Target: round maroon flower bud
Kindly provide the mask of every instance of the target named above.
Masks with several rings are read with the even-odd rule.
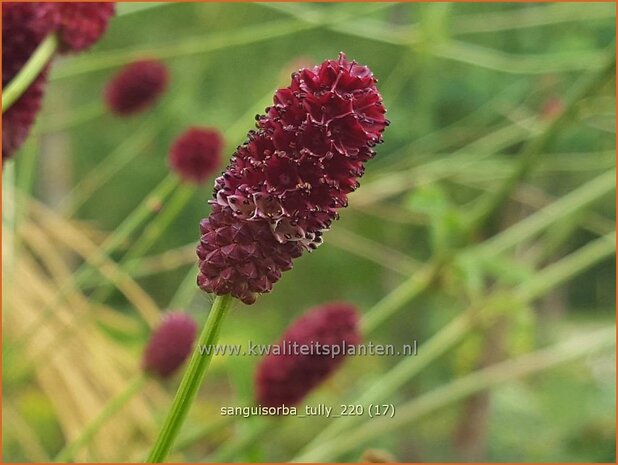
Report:
[[[217,129],[211,128],[206,128],[192,127],[187,130],[176,139],[170,148],[169,159],[170,165],[175,172],[185,181],[201,184],[213,174],[221,162],[224,143],[223,137]]]
[[[4,88],[15,78],[39,45],[47,35],[55,29],[57,18],[55,7],[53,3],[2,3],[2,87]],[[3,161],[13,155],[26,139],[40,109],[46,81],[47,69],[46,67],[20,97],[2,116],[2,157]]]
[[[91,46],[98,41],[107,29],[110,18],[115,14],[115,3],[111,2],[60,2],[55,4],[57,7],[59,15],[59,21],[58,34],[64,51],[81,51]]]
[[[167,67],[161,62],[154,60],[142,60],[131,63],[125,67],[109,81],[105,89],[104,97],[107,106],[112,113],[122,116],[131,115],[145,110],[152,106],[167,87],[169,77]]]
[[[353,305],[341,302],[335,302],[314,308],[298,319],[287,329],[278,344],[279,354],[272,347],[270,353],[262,361],[258,367],[255,380],[257,401],[260,405],[272,407],[297,405],[308,393],[319,385],[335,371],[343,361],[349,348],[360,343],[359,314]]]
[[[257,130],[249,132],[248,141],[237,149],[226,171],[215,181],[213,208],[209,217],[201,222],[201,239],[197,252],[200,263],[198,285],[205,291],[220,295],[230,294],[246,303],[254,303],[257,294],[270,291],[283,272],[292,268],[292,259],[318,247],[324,233],[338,217],[337,210],[348,205],[347,195],[358,187],[358,180],[363,174],[365,162],[375,155],[372,147],[382,141],[381,134],[388,124],[376,81],[368,67],[347,60],[343,54],[336,60],[328,60],[316,67],[303,69],[293,74],[291,85],[276,92],[273,106],[266,109],[266,115],[257,117]]]
[[[170,377],[185,361],[191,353],[196,336],[197,329],[197,325],[193,318],[186,314],[181,312],[171,312],[164,316],[159,327],[153,333],[143,355],[142,366],[145,372],[164,378]]]

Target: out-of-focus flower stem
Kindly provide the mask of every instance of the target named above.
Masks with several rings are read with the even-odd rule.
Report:
[[[40,44],[20,71],[8,84],[2,93],[2,113],[5,113],[23,94],[34,81],[52,58],[58,47],[58,39],[55,33],[47,36]]]
[[[57,455],[54,460],[56,462],[67,462],[72,460],[77,452],[83,447],[87,445],[110,418],[126,405],[144,386],[148,378],[145,374],[136,377],[128,383],[125,389],[109,402],[105,406],[93,420],[83,429],[78,437],[73,441],[67,444]]]
[[[123,271],[131,276],[139,266],[143,257],[163,234],[191,199],[196,191],[194,185],[181,184],[163,208],[162,212],[156,216],[154,218],[145,229],[140,238],[135,241],[133,246],[121,260],[120,265]],[[91,298],[96,301],[101,302],[105,300],[110,294],[112,290],[112,286],[106,286],[98,289]]]
[[[165,461],[184,422],[192,403],[196,396],[208,368],[214,352],[212,348],[217,341],[223,320],[234,300],[230,295],[216,297],[205,325],[196,344],[193,354],[185,371],[169,412],[153,448],[147,460],[148,463],[161,463]],[[201,348],[210,346],[211,350],[207,353],[202,353]]]
[[[258,422],[254,422],[250,425],[250,429],[226,443],[211,456],[205,460],[213,463],[227,463],[239,460],[240,454],[258,441],[278,423],[276,418],[257,418]]]

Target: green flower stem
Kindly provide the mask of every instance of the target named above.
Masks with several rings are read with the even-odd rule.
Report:
[[[127,387],[108,403],[92,421],[83,429],[78,437],[73,441],[65,446],[56,456],[54,462],[67,462],[71,461],[79,450],[90,443],[96,434],[106,423],[111,418],[129,402],[135,394],[142,390],[148,378],[146,375],[140,375],[128,383]]]
[[[616,248],[616,237],[614,232],[595,240],[553,264],[548,266],[535,276],[535,278],[520,285],[516,290],[525,301],[532,301],[546,294],[549,290],[566,281],[599,262],[614,255]]]
[[[493,256],[497,255],[532,237],[560,219],[566,217],[615,189],[616,170],[610,170],[591,180],[516,224],[487,240],[473,249],[474,253],[479,253],[484,255]]]
[[[217,296],[213,304],[207,321],[198,340],[192,356],[183,376],[170,410],[146,463],[160,463],[164,462],[171,449],[206,373],[213,355],[212,351],[208,354],[201,354],[200,347],[211,347],[217,342],[222,322],[233,301],[230,295]]]
[[[584,336],[510,360],[496,364],[458,379],[408,402],[397,408],[394,417],[375,418],[348,434],[342,435],[323,443],[311,453],[297,458],[295,462],[323,462],[334,459],[374,438],[403,427],[420,418],[439,409],[476,393],[484,391],[509,381],[543,371],[565,363],[610,349],[615,346],[615,327],[599,330]]]
[[[19,160],[19,168],[17,171],[17,175],[16,186],[22,194],[32,195],[36,177],[37,169],[38,152],[37,147],[37,139],[34,135],[29,138],[20,151]],[[24,207],[19,210],[25,210],[28,208]]]
[[[256,443],[259,440],[276,425],[277,421],[267,421],[273,419],[260,419],[262,420],[251,425],[252,428],[244,433],[227,442],[210,457],[206,461],[213,463],[229,463],[238,458],[240,453],[244,452],[249,447]]]
[[[184,308],[189,305],[192,299],[196,294],[196,274],[195,269],[191,267],[174,294],[170,301],[169,308]]]
[[[365,315],[362,322],[362,330],[365,335],[370,333],[387,319],[394,313],[408,304],[428,288],[438,274],[441,268],[441,264],[436,263],[426,265],[391,292],[374,306]]]
[[[181,184],[164,207],[163,211],[155,217],[145,229],[140,238],[135,241],[134,245],[120,261],[120,266],[123,272],[132,275],[140,265],[143,257],[163,234],[174,220],[182,211],[187,204],[191,199],[196,191],[195,186],[186,184]],[[102,286],[93,295],[91,299],[98,302],[104,301],[110,294],[113,288],[110,286]]]
[[[141,125],[139,129],[134,132],[112,151],[73,188],[62,201],[61,207],[67,216],[73,215],[96,191],[124,167],[142,153],[144,148],[153,140],[161,126],[161,122],[155,117],[151,117]]]
[[[17,101],[40,74],[53,56],[58,47],[58,41],[57,37],[54,33],[47,36],[40,44],[20,71],[8,84],[2,92],[2,113],[4,113]]]
[[[15,164],[13,159],[8,159],[2,168],[2,237],[2,259],[3,257],[2,281],[3,289],[10,289],[13,276],[13,272],[15,268],[17,208],[15,194]],[[3,308],[5,308],[4,303],[7,294],[2,294]]]
[[[223,417],[220,417],[215,421],[204,425],[192,431],[190,431],[185,434],[180,434],[172,449],[175,451],[180,451],[200,441],[214,433],[219,432],[223,429],[233,424],[236,418],[233,416],[227,416]]]
[[[102,103],[96,101],[76,110],[67,116],[60,116],[57,114],[50,114],[44,118],[38,123],[36,133],[38,135],[42,135],[67,131],[87,122],[92,121],[106,114],[106,110]]]

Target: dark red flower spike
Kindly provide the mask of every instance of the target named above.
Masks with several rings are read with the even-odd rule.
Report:
[[[198,285],[205,291],[219,295],[230,294],[248,304],[253,303],[259,293],[269,292],[283,271],[291,269],[293,259],[298,257],[306,250],[313,250],[321,243],[323,234],[338,217],[337,209],[347,206],[347,195],[358,187],[358,178],[362,176],[365,162],[374,156],[373,146],[382,141],[381,135],[388,123],[376,82],[369,68],[348,60],[342,53],[338,60],[328,60],[313,68],[305,68],[293,74],[291,85],[276,92],[273,106],[266,109],[266,115],[258,116],[257,130],[249,132],[248,141],[237,149],[226,171],[215,182],[213,206],[210,216],[201,222],[201,240],[197,250],[200,267]]]

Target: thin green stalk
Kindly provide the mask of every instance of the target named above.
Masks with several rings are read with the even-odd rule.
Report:
[[[432,53],[442,58],[494,71],[512,74],[544,74],[595,69],[603,66],[603,54],[595,50],[585,50],[567,53],[519,54],[509,53],[467,42],[452,40],[448,42],[432,47]]]
[[[108,403],[90,423],[83,429],[78,437],[73,441],[65,446],[56,456],[54,462],[67,462],[71,461],[79,450],[89,444],[96,434],[106,423],[111,418],[131,400],[135,394],[139,392],[144,386],[148,378],[146,375],[140,375],[128,383],[127,387]]]
[[[194,267],[190,267],[185,277],[177,289],[169,304],[169,308],[184,308],[189,305],[193,296],[196,294],[196,270]]]
[[[425,266],[400,285],[375,305],[366,314],[362,322],[362,331],[366,334],[370,333],[393,314],[418,296],[430,286],[441,268],[441,264],[432,263]]]
[[[187,184],[180,184],[179,188],[176,190],[170,199],[165,205],[163,209],[146,228],[134,247],[131,248],[123,259],[130,260],[142,256],[148,252],[162,234],[184,208],[196,192],[195,186]]]
[[[448,383],[398,407],[393,417],[375,418],[350,433],[342,435],[323,443],[311,453],[297,458],[294,462],[323,462],[332,460],[351,450],[381,435],[403,427],[428,414],[478,392],[484,391],[509,381],[543,371],[574,360],[610,349],[615,346],[615,327],[594,332],[583,337],[579,337],[514,359],[499,363]]]
[[[13,272],[15,265],[16,243],[16,215],[17,210],[15,194],[15,164],[13,158],[5,162],[2,168],[2,236],[2,257],[3,261],[2,276],[2,281],[3,289],[11,289],[10,280],[13,279]],[[6,297],[6,292],[2,295],[3,304]]]
[[[143,123],[140,128],[126,139],[110,153],[75,186],[62,201],[61,208],[65,209],[65,214],[69,216],[75,213],[82,204],[92,196],[95,191],[124,167],[138,156],[142,151],[152,140],[159,129],[160,120],[156,118],[151,118]]]
[[[161,213],[156,216],[145,229],[141,236],[135,241],[135,245],[130,249],[120,262],[120,266],[123,272],[131,275],[139,266],[143,257],[163,234],[176,217],[180,214],[183,209],[190,200],[196,191],[195,186],[186,184],[181,184],[171,197]],[[109,295],[113,289],[110,285],[99,288],[90,299],[100,302],[104,301]]]
[[[560,219],[566,217],[579,209],[605,195],[615,189],[615,182],[616,170],[610,170],[591,180],[516,224],[490,238],[473,249],[474,253],[491,256],[497,255],[532,237]]]
[[[616,235],[615,231],[595,240],[553,264],[548,266],[535,276],[535,278],[524,283],[517,288],[517,291],[521,297],[527,301],[531,301],[536,299],[547,293],[547,291],[562,283],[599,262],[614,255],[616,248]]]
[[[250,430],[223,444],[224,445],[206,460],[213,463],[229,463],[238,458],[240,454],[271,430],[276,423],[276,422],[267,420],[277,420],[275,419],[262,419],[263,421],[254,424]]]
[[[352,231],[339,226],[339,227],[329,232],[329,237],[328,244],[348,252],[354,255],[365,259],[407,277],[413,274],[420,267],[420,263],[414,259],[399,251],[388,247],[377,241],[365,237]]]
[[[31,137],[26,143],[20,152],[19,161],[19,171],[18,169],[16,184],[19,190],[22,194],[31,195],[33,191],[36,177],[38,153],[36,141],[36,137]]]
[[[186,369],[170,410],[146,463],[160,463],[164,462],[171,449],[184,421],[201,385],[213,355],[213,349],[202,355],[201,347],[213,347],[217,342],[223,320],[233,301],[231,295],[217,296],[214,302],[207,321],[201,333],[189,363]]]
[[[186,434],[180,434],[172,449],[178,451],[182,450],[198,442],[216,432],[218,432],[230,425],[234,423],[236,417],[232,416],[223,416],[225,417],[220,417],[215,421],[201,426],[197,429]]]
[[[58,47],[58,40],[56,34],[52,33],[45,38],[40,44],[17,75],[11,80],[2,92],[2,113],[4,113],[17,101],[40,74],[53,56]]]
[[[106,114],[106,110],[101,102],[95,102],[78,109],[67,116],[60,116],[56,114],[50,114],[41,120],[36,131],[36,134],[47,134],[66,131],[80,125],[98,118]]]

